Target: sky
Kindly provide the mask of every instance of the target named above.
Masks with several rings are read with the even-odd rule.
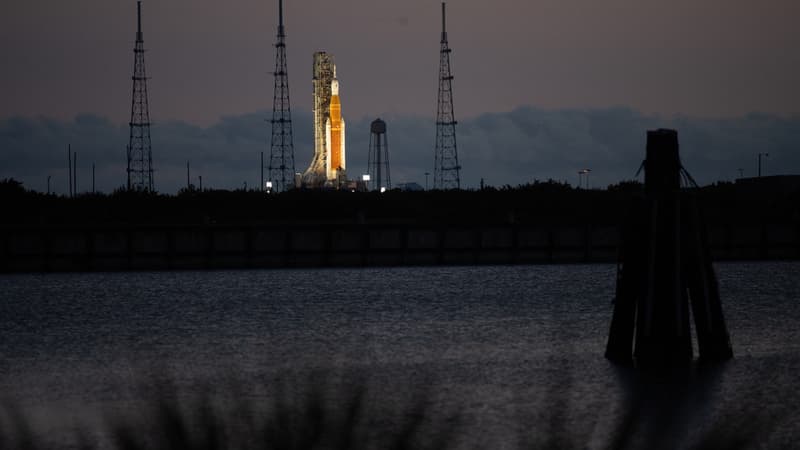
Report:
[[[686,166],[702,183],[754,174],[758,152],[770,152],[765,164],[766,173],[800,173],[800,51],[799,2],[792,0],[604,0],[495,0],[491,1],[455,0],[448,2],[448,32],[452,55],[454,100],[463,184],[475,187],[483,177],[488,184],[500,185],[552,178],[576,183],[578,169],[590,166],[596,187],[633,177],[643,157],[646,130],[664,126],[678,129]],[[86,173],[91,161],[97,165],[99,189],[109,191],[123,184],[130,102],[136,5],[131,0],[30,0],[0,3],[0,176],[12,177],[43,191],[49,174],[57,191],[67,192],[65,146],[70,142],[79,154],[79,169]],[[227,189],[257,183],[260,151],[267,153],[274,64],[277,1],[145,0],[142,9],[157,190],[173,192],[185,184],[185,162],[191,159],[207,185]],[[285,13],[290,91],[295,122],[296,170],[303,171],[313,155],[310,124],[312,52],[323,49],[335,55],[347,128],[348,170],[352,176],[365,171],[369,122],[378,116],[387,120],[393,180],[424,182],[424,171],[432,172],[440,29],[440,2],[428,0],[285,0]]]

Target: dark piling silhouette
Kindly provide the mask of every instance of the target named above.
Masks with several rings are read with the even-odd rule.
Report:
[[[694,185],[690,175],[681,166],[677,134],[675,130],[660,129],[648,132],[645,167],[645,196],[633,200],[628,219],[623,229],[619,259],[616,300],[605,357],[620,363],[631,363],[633,358],[638,366],[686,366],[693,360],[689,304],[693,313],[700,360],[725,360],[732,357],[732,350],[722,311],[717,280],[712,265],[705,225],[700,215],[696,192],[681,189],[681,180]]]

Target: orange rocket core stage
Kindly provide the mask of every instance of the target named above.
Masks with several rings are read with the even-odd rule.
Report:
[[[341,107],[339,95],[331,95],[330,106],[330,147],[331,151],[330,156],[330,168],[335,171],[343,168],[342,147],[342,124]]]

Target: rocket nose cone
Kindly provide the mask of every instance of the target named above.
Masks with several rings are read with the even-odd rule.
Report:
[[[331,83],[331,94],[334,95],[339,95],[339,83],[337,79],[333,79]]]

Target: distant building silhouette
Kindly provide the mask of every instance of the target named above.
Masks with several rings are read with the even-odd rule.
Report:
[[[749,189],[755,191],[796,192],[800,192],[800,175],[774,175],[770,176],[740,178],[735,180],[736,186]]]
[[[400,189],[402,191],[424,191],[424,187],[419,184],[415,182],[409,182],[405,183],[400,183],[396,185],[396,188]]]

